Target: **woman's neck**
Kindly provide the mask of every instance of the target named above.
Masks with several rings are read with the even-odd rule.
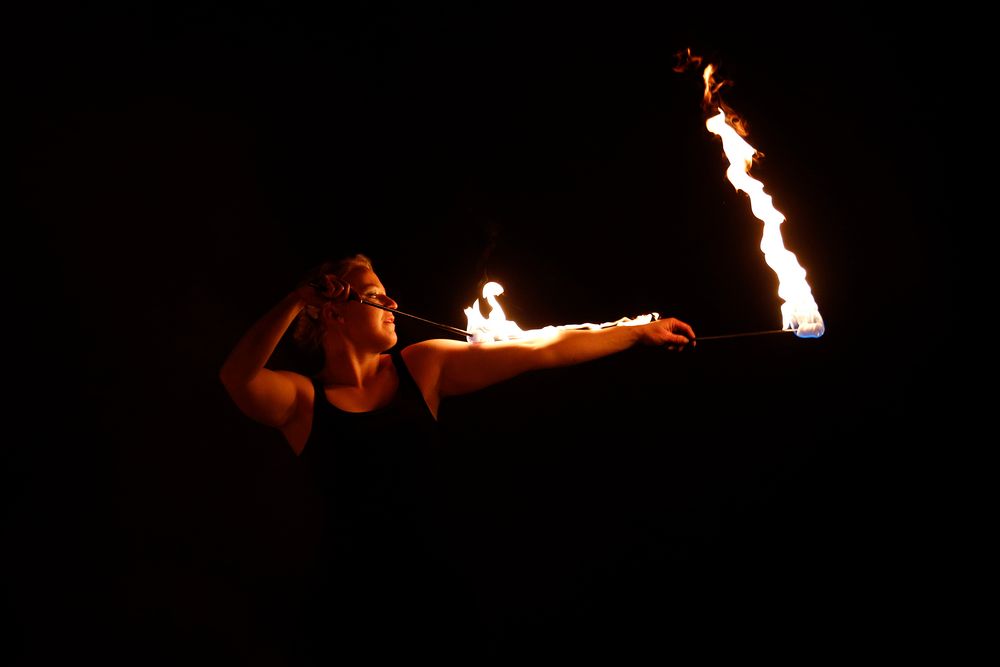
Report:
[[[341,355],[335,357],[332,362],[328,361],[320,375],[321,380],[325,386],[341,386],[361,388],[375,381],[384,369],[389,355],[380,354],[360,356],[356,355]]]

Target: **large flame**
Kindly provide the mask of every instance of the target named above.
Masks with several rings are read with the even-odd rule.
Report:
[[[547,326],[540,329],[523,330],[513,321],[507,319],[497,297],[505,292],[499,283],[490,281],[485,284],[482,291],[482,296],[490,306],[489,315],[484,317],[481,311],[478,299],[464,311],[467,317],[468,323],[466,330],[474,334],[467,339],[471,342],[484,342],[537,339],[549,337],[562,330],[571,329],[599,329],[615,326],[633,326],[648,323],[659,318],[659,314],[655,312],[632,318],[624,317],[616,321],[599,324],[590,323],[552,326]]]
[[[784,329],[793,329],[799,337],[818,337],[823,335],[825,326],[806,279],[806,272],[798,263],[795,255],[784,247],[779,226],[786,217],[773,207],[771,196],[764,192],[763,184],[749,175],[749,170],[758,151],[743,139],[738,118],[722,103],[715,105],[712,101],[720,86],[713,79],[715,68],[710,64],[704,69],[705,102],[718,107],[718,113],[706,120],[706,128],[722,140],[724,152],[730,163],[726,175],[735,188],[746,193],[749,197],[753,214],[764,223],[760,247],[767,263],[778,276],[778,295],[784,302],[780,306]]]
[[[760,247],[767,263],[778,276],[778,294],[781,299],[782,328],[794,331],[799,337],[821,337],[826,330],[806,278],[805,270],[798,264],[795,255],[784,247],[779,226],[786,218],[771,205],[771,197],[764,192],[763,184],[748,174],[758,151],[743,139],[745,133],[740,119],[720,100],[716,103],[716,94],[723,85],[714,81],[715,67],[708,64],[703,73],[705,85],[704,103],[719,110],[705,122],[708,130],[720,137],[730,165],[726,172],[728,178],[737,190],[741,190],[749,196],[753,214],[764,223]],[[544,338],[566,329],[599,329],[614,326],[634,326],[648,323],[659,318],[656,312],[632,318],[624,317],[614,322],[548,326],[539,329],[523,330],[514,321],[508,320],[497,298],[505,291],[499,283],[489,282],[483,286],[482,295],[491,308],[487,317],[482,314],[478,299],[465,310],[468,322],[466,330],[473,334],[467,338],[471,342],[485,342]],[[679,72],[689,64],[700,64],[702,58],[692,55],[688,49],[684,64],[674,68]]]

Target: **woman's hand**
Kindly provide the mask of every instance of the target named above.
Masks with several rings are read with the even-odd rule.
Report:
[[[351,300],[352,294],[351,287],[348,282],[333,274],[325,274],[319,278],[309,281],[300,286],[297,291],[300,297],[310,306],[321,307],[323,303],[329,301],[341,303]]]
[[[675,318],[664,318],[655,320],[639,327],[641,335],[640,342],[647,345],[655,345],[664,346],[669,350],[682,350],[690,343],[693,347],[697,343],[691,341],[695,339],[695,334],[691,326],[684,322]]]
[[[319,278],[304,282],[297,287],[294,293],[301,302],[304,313],[314,320],[318,320],[324,303],[344,303],[353,298],[358,298],[352,294],[350,283],[333,274],[325,274]]]

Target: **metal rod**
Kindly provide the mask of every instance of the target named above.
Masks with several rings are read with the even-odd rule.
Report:
[[[472,332],[429,320],[397,309],[388,307],[365,299],[353,291],[349,293],[348,299],[356,300],[363,304],[417,320],[441,329],[450,333],[466,337],[475,336]],[[698,336],[691,342],[697,342],[707,340],[715,340],[783,333],[794,333],[795,329],[779,329],[762,331],[708,336]],[[315,282],[310,284],[320,290],[320,285]],[[614,326],[612,323],[607,326]]]
[[[693,342],[698,342],[706,340],[710,340],[727,339],[741,337],[764,335],[768,334],[789,333],[794,333],[795,329],[779,329],[777,330],[771,330],[721,335],[707,336],[696,336],[693,340]]]
[[[391,312],[397,315],[401,315],[415,319],[439,328],[454,334],[469,337],[474,336],[471,332],[447,325],[439,323],[408,313],[372,302],[365,299],[352,293],[352,297],[356,297],[360,303]]]
[[[474,334],[465,330],[439,323],[408,313],[367,300],[351,289],[348,293],[348,300],[355,300],[363,304],[377,308],[400,315],[421,321],[451,333],[462,336],[469,337],[473,336]],[[322,293],[324,287],[317,279],[308,283]]]

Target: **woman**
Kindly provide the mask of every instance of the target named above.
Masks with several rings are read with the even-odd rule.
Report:
[[[440,527],[441,479],[436,476],[437,416],[443,399],[480,390],[528,371],[577,364],[607,356],[643,343],[680,351],[695,338],[691,326],[673,317],[638,326],[562,330],[545,339],[478,343],[439,339],[425,340],[398,350],[393,312],[364,304],[361,299],[394,309],[398,304],[390,298],[367,257],[358,255],[321,265],[247,331],[226,359],[219,376],[232,399],[249,418],[278,429],[315,478],[325,509],[325,539],[320,562],[324,565],[312,587],[306,619],[312,654],[341,655],[349,643],[362,653],[438,656],[446,649],[475,660],[468,652],[487,649],[475,605],[449,561]],[[306,349],[321,352],[322,366],[314,376],[266,367],[275,349],[294,323],[294,339]]]

